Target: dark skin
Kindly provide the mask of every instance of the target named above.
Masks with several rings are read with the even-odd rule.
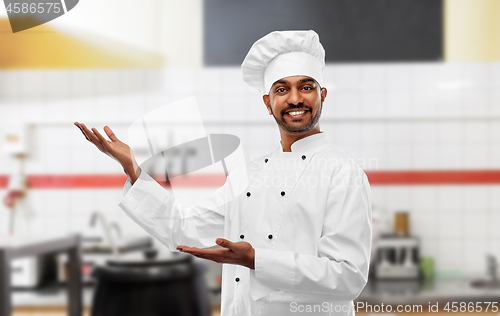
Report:
[[[262,97],[270,115],[274,116],[278,123],[283,151],[291,153],[291,146],[296,140],[321,132],[317,121],[321,112],[322,103],[326,97],[326,88],[321,88],[314,79],[304,76],[291,76],[279,80],[273,84],[269,94]],[[121,164],[131,183],[134,184],[140,174],[141,170],[136,162],[132,151],[128,145],[120,141],[109,127],[105,125],[104,130],[109,140],[102,136],[96,128],[89,129],[82,123],[76,122],[73,124],[79,128],[87,140],[93,144],[102,152],[114,159]],[[181,245],[177,246],[177,250],[190,254],[199,258],[210,260],[219,263],[235,264],[244,266],[250,269],[255,269],[255,251],[251,244],[243,241],[233,242],[223,238],[217,238],[215,242],[221,248],[209,249],[202,249]]]
[[[322,106],[327,94],[326,88],[321,88],[317,82],[310,77],[304,76],[290,76],[277,81],[272,86],[269,94],[263,96],[263,100],[269,112],[269,115],[273,115],[277,121],[281,137],[281,143],[284,152],[291,152],[291,146],[295,141],[320,132],[318,121]],[[288,115],[298,111],[306,111],[301,115]]]

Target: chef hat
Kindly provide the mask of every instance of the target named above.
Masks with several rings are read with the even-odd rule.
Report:
[[[299,75],[308,76],[316,80],[320,85],[323,81],[323,75],[325,64],[325,52],[323,47],[319,41],[319,35],[310,29],[309,31],[275,31],[268,34],[255,42],[249,51],[241,66],[242,70],[243,79],[246,83],[264,94],[268,94],[273,83],[278,80],[285,77]]]

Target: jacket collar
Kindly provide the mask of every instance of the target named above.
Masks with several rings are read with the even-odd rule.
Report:
[[[320,132],[298,140],[291,144],[291,152],[314,152],[318,151],[321,146],[329,143],[328,136],[324,132]],[[280,140],[280,146],[279,148],[282,153],[283,151]]]

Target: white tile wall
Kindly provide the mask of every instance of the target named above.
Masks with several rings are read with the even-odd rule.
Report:
[[[464,235],[468,237],[468,238],[477,239],[483,240],[488,237],[489,233],[488,224],[489,214],[485,212],[467,212],[464,217],[464,221],[465,225]]]
[[[467,91],[463,91],[463,115],[484,115],[484,113],[489,113],[491,105],[489,102],[489,96],[484,90],[484,84],[478,88],[473,88]]]
[[[377,145],[383,148],[383,144],[387,141],[388,135],[387,137],[389,131],[387,125],[381,122],[368,122],[363,124],[359,124],[361,135],[361,143],[364,145]]]
[[[411,189],[411,199],[412,207],[415,212],[424,213],[430,213],[434,214],[437,213],[438,207],[438,194],[437,187],[429,185],[427,186],[413,186]],[[434,220],[437,222],[437,219]]]
[[[465,86],[460,82],[456,81],[456,82],[445,83],[441,82],[440,85],[442,86],[441,90],[438,95],[438,105],[436,108],[438,115],[445,116],[458,116],[463,115],[463,91],[460,89]]]
[[[431,239],[433,238],[437,238],[438,232],[438,224],[436,220],[437,216],[437,213],[419,212],[413,212],[412,214],[411,231],[412,235],[417,233],[423,235],[427,238]]]
[[[396,64],[330,64],[326,66],[325,81],[328,93],[324,106],[321,127],[328,134],[330,139],[366,169],[383,170],[500,169],[500,64],[485,64],[400,63]],[[45,121],[35,126],[34,145],[26,168],[27,174],[119,174],[123,171],[116,163],[93,148],[73,125],[72,121],[82,121],[101,129],[106,121],[123,141],[127,141],[127,125],[143,113],[169,102],[196,94],[207,132],[214,133],[232,133],[240,137],[247,156],[264,155],[279,146],[279,135],[273,118],[269,116],[260,95],[244,84],[238,67],[196,69],[0,71],[0,122]],[[412,233],[421,237],[422,254],[435,257],[438,271],[461,270],[467,272],[484,272],[484,253],[489,252],[500,255],[500,185],[433,186],[375,186],[372,190],[372,199],[376,212],[383,215],[386,230],[392,229],[392,216],[395,211],[405,210],[410,213]],[[35,215],[31,220],[24,220],[20,210],[18,233],[42,233],[49,230],[70,231],[87,231],[91,212],[100,209],[113,221],[120,222],[125,233],[140,233],[141,229],[116,207],[122,195],[120,187],[111,189],[32,190],[29,196]],[[0,204],[0,234],[7,234],[8,211]],[[9,174],[12,165],[11,157],[1,155],[0,174]],[[216,124],[218,118],[227,122],[248,119],[262,121],[257,124]],[[56,122],[68,120],[67,126]]]
[[[463,196],[465,190],[463,186],[441,186],[437,188],[437,192],[438,210],[444,212],[458,212],[462,209],[463,205]]]
[[[462,240],[455,238],[441,238],[438,242],[438,254],[436,258],[436,270],[459,270],[457,271],[463,270],[465,253],[464,255],[465,246]]]
[[[459,143],[463,140],[464,128],[463,130],[464,125],[463,122],[452,121],[450,122],[438,122],[438,138],[440,143],[447,144],[455,144]]]
[[[421,251],[420,255],[423,257],[431,257],[435,258],[438,257],[439,253],[439,246],[436,242],[436,238],[430,237],[424,237],[420,239]]]
[[[413,159],[412,146],[408,144],[397,144],[395,145],[386,145],[386,150],[387,156],[385,157],[386,163],[385,169],[393,169],[398,170],[403,169],[409,169],[412,164]]]
[[[373,90],[365,90],[360,96],[360,111],[359,115],[362,117],[385,117],[386,101],[387,97],[385,91],[382,89],[377,89],[373,88]],[[334,90],[329,94],[334,94],[335,92]],[[332,104],[333,108],[336,104]]]
[[[353,89],[355,90],[359,88],[360,81],[362,77],[361,70],[363,67],[360,65],[351,64],[349,65],[330,65],[324,69],[326,72],[325,77],[325,81],[332,82],[336,90],[346,90]]]
[[[415,67],[411,67],[412,71],[412,89],[419,91],[426,91],[431,92],[436,90],[439,85],[440,79],[440,71],[443,66],[449,67],[449,64],[445,65],[438,63],[422,63],[417,65]],[[419,94],[415,94],[416,97]]]
[[[368,170],[373,170],[388,169],[387,165],[386,152],[384,147],[380,145],[374,145],[370,144],[368,145],[362,144],[364,145],[360,145],[359,155],[362,163],[357,162],[363,169]]]
[[[412,110],[414,115],[418,117],[425,116],[429,116],[437,112],[439,101],[439,92],[435,89],[416,88],[412,91],[411,96]]]
[[[489,201],[490,203],[488,209],[494,212],[496,212],[496,214],[500,214],[500,212],[496,211],[494,211],[500,209],[500,187],[496,186],[489,186],[487,189],[489,193]]]
[[[358,84],[362,89],[379,90],[384,90],[387,84],[387,68],[382,64],[368,64],[361,67],[360,81]],[[330,68],[326,71],[334,72],[336,71],[335,67]]]
[[[441,169],[459,169],[463,168],[464,164],[464,146],[457,144],[447,144],[443,145],[440,145],[438,149],[438,167]]]
[[[412,141],[416,144],[420,144],[424,145],[429,144],[436,144],[437,140],[436,138],[438,129],[438,127],[436,123],[432,121],[423,121],[421,122],[415,122],[411,125],[413,125]]]
[[[457,212],[439,212],[437,217],[438,225],[438,238],[450,238],[460,240],[464,230],[464,221],[461,213],[456,211]]]
[[[392,89],[402,90],[406,90],[410,88],[412,84],[412,67],[408,64],[401,63],[397,64],[391,66],[386,69],[386,86]]]
[[[488,100],[490,104],[489,110],[490,110],[492,114],[496,115],[500,114],[500,91],[494,90],[489,92],[489,96]]]
[[[410,90],[408,89],[402,89],[398,90],[391,90],[387,91],[386,95],[386,99],[385,116],[389,117],[393,116],[397,117],[406,116],[412,113],[412,105]]]
[[[413,132],[412,125],[405,122],[393,122],[395,123],[388,124],[386,128],[387,132],[387,145],[406,145],[410,144]]]
[[[329,117],[348,116],[357,116],[360,114],[361,110],[360,102],[361,98],[359,94],[354,90],[346,90],[342,91],[341,89],[334,91],[329,97],[327,93],[327,97],[333,98],[335,104],[329,105],[332,107],[330,113],[333,115]]]
[[[476,186],[463,186],[463,206],[464,210],[468,211],[477,212],[484,212],[488,210],[489,206],[489,191],[487,186],[481,185]]]
[[[484,242],[484,239],[478,238],[467,238],[464,242],[464,247],[463,266],[463,270],[468,273],[486,272],[486,255],[489,251],[488,243]]]
[[[413,169],[434,169],[437,164],[437,145],[433,144],[416,144],[412,146],[413,150],[412,157],[412,163]]]

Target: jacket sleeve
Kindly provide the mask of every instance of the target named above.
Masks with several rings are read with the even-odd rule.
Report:
[[[353,162],[348,162],[343,164],[333,178],[330,185],[326,207],[322,234],[318,241],[318,256],[302,254],[290,251],[279,251],[267,249],[255,249],[255,279],[267,287],[279,291],[280,300],[285,301],[315,302],[322,301],[351,301],[359,295],[366,284],[368,278],[369,260],[371,245],[371,206],[368,180],[363,171]],[[265,301],[266,297],[277,293],[261,293],[253,296],[255,300],[259,297]]]
[[[133,186],[128,180],[124,187],[124,197],[119,205],[134,221],[171,250],[175,252],[178,245],[184,245],[202,248],[214,246],[216,238],[224,236],[224,205],[227,200],[227,189],[229,180],[210,197],[191,207],[184,207],[178,202],[170,191],[164,188],[145,172],[143,171]]]

